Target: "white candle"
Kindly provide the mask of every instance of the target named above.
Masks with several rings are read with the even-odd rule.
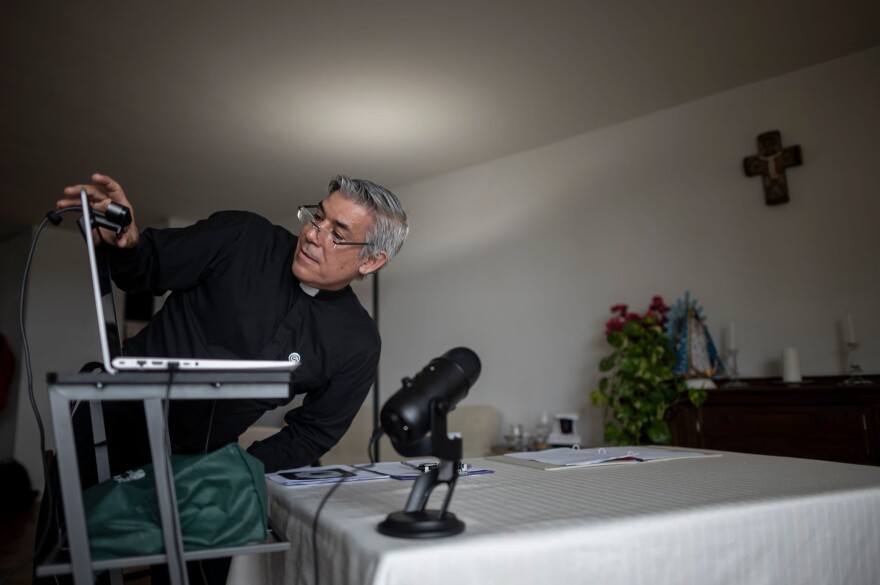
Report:
[[[727,350],[732,351],[736,349],[735,324],[734,322],[731,322],[728,327]]]
[[[789,347],[782,350],[783,381],[790,383],[797,383],[802,381],[799,360],[798,349]]]
[[[856,344],[856,338],[854,330],[852,315],[851,313],[847,313],[846,318],[847,318],[846,329],[846,342],[850,344]]]

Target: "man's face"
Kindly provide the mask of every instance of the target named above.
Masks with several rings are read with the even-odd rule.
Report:
[[[316,222],[321,229],[317,230],[310,224],[306,224],[300,232],[292,265],[293,274],[305,285],[324,290],[338,290],[344,288],[360,275],[365,275],[376,270],[384,264],[386,258],[383,252],[378,258],[359,259],[362,246],[354,245],[334,245],[334,240],[345,242],[364,242],[373,218],[369,211],[344,197],[337,191],[325,198],[315,212]]]

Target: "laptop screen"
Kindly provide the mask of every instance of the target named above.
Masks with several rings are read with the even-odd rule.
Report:
[[[80,194],[82,210],[82,217],[79,222],[79,226],[85,236],[98,323],[103,362],[106,370],[112,373],[114,370],[111,364],[113,358],[122,356],[122,349],[117,320],[115,302],[110,275],[109,265],[106,259],[106,252],[100,247],[96,248],[91,227],[91,211],[84,188]]]
[[[180,369],[197,370],[294,370],[301,364],[299,353],[292,353],[287,360],[259,360],[158,357],[123,357],[109,267],[106,257],[105,246],[96,247],[91,227],[92,212],[89,207],[86,193],[84,188],[81,193],[82,216],[80,226],[85,236],[103,360],[105,370],[109,373],[114,373],[118,370],[166,370],[173,366]]]

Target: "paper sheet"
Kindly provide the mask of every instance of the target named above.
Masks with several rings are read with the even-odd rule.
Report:
[[[591,449],[557,448],[540,451],[511,453],[502,457],[509,458],[528,460],[551,465],[564,466],[580,466],[614,462],[636,462],[701,457],[706,455],[700,452],[671,450],[654,447],[634,446],[625,446],[621,447],[606,447]]]

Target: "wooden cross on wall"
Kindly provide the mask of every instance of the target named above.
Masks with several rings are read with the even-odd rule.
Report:
[[[762,175],[766,205],[776,205],[788,202],[789,198],[785,169],[803,164],[799,145],[783,148],[780,131],[769,131],[759,135],[757,139],[758,145],[758,154],[743,158],[744,173],[748,176]]]

